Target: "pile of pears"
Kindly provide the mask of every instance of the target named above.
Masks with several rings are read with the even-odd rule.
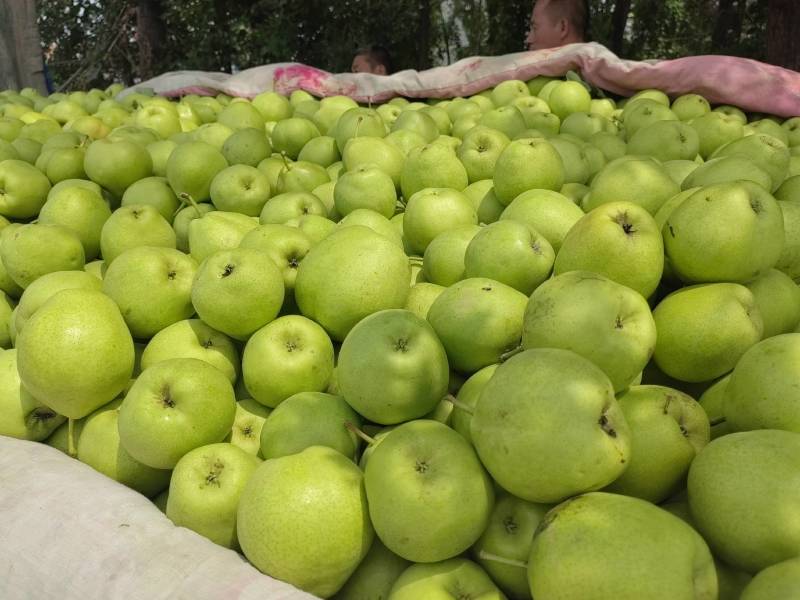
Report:
[[[800,121],[712,105],[696,93],[673,98],[653,89],[616,101],[573,78],[537,77],[527,82],[510,80],[470,97],[361,106],[349,98],[266,92],[251,99],[192,95],[171,99],[110,88],[42,96],[30,89],[0,92],[0,434],[50,445],[149,498],[174,523],[244,555],[258,570],[321,598],[344,600],[787,600],[800,594]]]

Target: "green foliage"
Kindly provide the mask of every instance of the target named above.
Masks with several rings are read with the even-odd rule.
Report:
[[[449,63],[467,56],[504,54],[523,50],[533,0],[342,0],[338,2],[310,0],[150,0],[159,7],[167,37],[154,54],[154,72],[182,69],[221,70],[243,69],[272,62],[297,61],[335,72],[348,71],[355,51],[364,45],[379,44],[389,48],[397,70]],[[70,88],[103,86],[116,79],[130,84],[140,79],[136,8],[141,0],[39,0],[41,35],[51,73],[57,86],[68,80]],[[622,55],[628,58],[671,58],[690,54],[721,53],[764,58],[767,0],[633,0],[625,29]],[[617,0],[593,0],[591,4],[592,39],[608,45],[612,35],[612,16]],[[729,8],[724,20],[720,8],[724,3]]]

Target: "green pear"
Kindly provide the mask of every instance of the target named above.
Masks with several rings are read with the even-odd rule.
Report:
[[[409,562],[387,549],[377,537],[373,542],[369,551],[357,568],[337,594],[333,596],[333,600],[376,600],[388,598],[392,586],[399,576],[410,566]]]
[[[800,175],[796,175],[789,177],[783,182],[774,195],[777,201],[796,201],[800,200]]]
[[[472,553],[476,560],[508,595],[515,600],[531,600],[531,595],[526,568],[494,560],[489,556],[483,559],[487,554],[526,564],[530,554],[535,531],[551,506],[531,503],[506,493],[499,495],[493,509],[488,526],[481,537],[472,548]]]
[[[748,289],[753,293],[764,323],[763,339],[777,335],[794,331],[800,321],[800,287],[786,274],[775,269],[771,269],[761,276],[747,284]]]
[[[390,600],[415,600],[421,598],[443,600],[455,600],[461,598],[479,598],[483,600],[505,600],[505,596],[483,569],[473,562],[463,558],[453,558],[430,564],[415,564],[406,569],[395,582],[386,598]]]
[[[508,136],[501,131],[483,126],[476,126],[464,135],[462,142],[457,151],[457,155],[466,169],[470,184],[480,180],[488,180],[493,178],[496,161],[501,153],[510,142]]]
[[[397,198],[394,184],[390,176],[372,165],[360,165],[346,172],[337,180],[334,190],[334,198],[336,210],[340,215],[345,216],[359,208],[371,209],[389,219],[394,215]]]
[[[193,141],[179,145],[171,154],[166,166],[166,176],[173,190],[180,199],[184,193],[197,202],[209,199],[211,183],[216,175],[228,166],[226,159],[219,150],[206,143]]]
[[[611,132],[614,127],[609,120],[599,115],[581,112],[571,114],[563,120],[560,130],[561,133],[573,135],[584,141],[588,142],[594,134],[602,132]]]
[[[330,180],[327,170],[318,164],[298,160],[294,162],[287,162],[284,168],[278,174],[274,191],[277,195],[289,192],[309,192],[320,185]]]
[[[177,145],[176,143],[170,140],[160,140],[146,145],[146,148],[151,157],[153,165],[153,175],[160,177],[166,177],[166,165],[171,154]]]
[[[474,451],[456,432],[439,422],[427,420],[416,420],[398,426],[375,447],[367,463],[364,478],[370,514],[377,535],[388,548],[402,557],[415,562],[433,562],[457,556],[475,543],[487,525],[494,499],[493,488]],[[461,508],[457,511],[451,510],[456,504]]]
[[[251,103],[261,114],[265,121],[279,121],[291,117],[292,111],[290,103],[285,96],[275,92],[263,92],[252,99]]]
[[[591,105],[591,97],[585,86],[581,83],[573,81],[564,81],[555,85],[546,100],[553,113],[557,115],[562,121],[571,114],[579,112],[588,112]]]
[[[516,106],[510,105],[504,105],[490,110],[482,114],[478,120],[476,126],[489,128],[503,133],[508,139],[513,138],[520,132],[526,130],[526,122],[522,113]]]
[[[650,156],[663,162],[673,160],[693,160],[699,152],[699,137],[697,132],[687,124],[677,121],[658,121],[641,128],[628,140],[627,154]]]
[[[247,127],[239,129],[226,139],[222,149],[222,153],[229,165],[243,164],[254,167],[262,160],[270,156],[272,149],[262,127],[258,128]]]
[[[36,311],[16,340],[20,380],[35,398],[54,410],[72,419],[81,418],[115,398],[126,386],[133,370],[134,358],[133,341],[115,302],[97,290],[69,289],[56,293]]]
[[[611,382],[598,367],[573,352],[559,349],[546,348],[527,350],[514,356],[500,366],[481,392],[470,424],[473,443],[484,465],[498,484],[514,495],[529,501],[551,503],[608,485],[626,470],[631,456],[631,433],[614,395]]]
[[[9,348],[13,346],[12,331],[13,329],[15,339],[17,333],[15,324],[11,323],[12,319],[16,321],[15,306],[15,302],[4,292],[0,292],[0,348]]]
[[[229,443],[216,443],[195,448],[184,455],[175,466],[171,476],[165,514],[177,526],[186,527],[227,548],[238,549],[236,518],[239,500],[246,484],[261,462],[258,458]]]
[[[103,283],[93,276],[82,271],[57,271],[40,276],[27,288],[21,297],[14,314],[14,326],[17,334],[22,331],[26,323],[41,306],[55,294],[66,289],[87,289],[100,291]]]
[[[755,120],[751,120],[746,127],[746,131],[750,131],[754,133],[763,134],[767,134],[777,139],[787,146],[789,145],[788,132],[774,117]]]
[[[149,153],[143,145],[127,139],[109,137],[92,142],[87,148],[84,161],[85,172],[91,180],[109,191],[117,198],[121,198],[128,187],[139,180],[152,175],[153,164]]]
[[[775,430],[760,430],[728,434],[715,440],[703,449],[693,462],[689,471],[688,494],[690,508],[698,529],[718,557],[733,567],[753,573],[797,555],[800,550],[800,533],[784,515],[796,514],[800,501],[798,469],[800,464],[800,433]]]
[[[465,188],[463,192],[472,202],[476,210],[478,217],[478,223],[487,224],[495,222],[500,218],[505,206],[499,202],[494,191],[493,179],[477,181]]]
[[[702,96],[698,94],[686,94],[676,98],[672,103],[671,108],[678,118],[682,121],[688,121],[709,113],[711,110],[709,102]]]
[[[381,117],[375,110],[361,107],[354,107],[344,112],[339,118],[335,127],[335,139],[340,152],[344,152],[347,142],[351,139],[363,136],[378,137],[382,138],[386,135],[387,129]]]
[[[647,299],[657,289],[663,270],[663,241],[653,217],[641,206],[628,202],[614,202],[601,205],[588,213],[571,228],[566,236],[555,260],[554,273],[559,274],[574,270],[592,271],[601,274],[638,292]]]
[[[209,203],[197,203],[180,209],[176,214],[173,220],[173,227],[176,237],[176,248],[181,251],[187,253],[189,252],[189,225],[193,220],[201,218],[207,213],[215,210],[214,206]]]
[[[239,247],[234,249],[217,251],[206,258],[199,267],[191,287],[191,302],[199,317],[212,327],[236,339],[246,339],[256,331],[277,317],[283,302],[285,293],[282,274],[271,257],[266,253],[259,250]]]
[[[678,193],[681,189],[669,176],[661,165],[650,157],[627,156],[609,162],[592,180],[590,193],[584,198],[583,208],[588,212],[604,204],[612,202],[629,202],[640,205],[651,214],[655,214],[664,202]]]
[[[426,188],[416,193],[408,199],[403,222],[403,230],[404,236],[412,250],[419,254],[423,254],[435,237],[445,231],[468,225],[477,225],[477,214],[473,205],[464,194],[453,189],[441,188]]]
[[[237,248],[246,234],[256,228],[259,223],[255,218],[235,212],[219,211],[211,211],[206,213],[201,217],[190,221],[188,229],[188,237],[190,254],[199,264],[217,251]]]
[[[191,141],[204,143],[210,145],[221,153],[227,139],[233,135],[234,131],[229,127],[221,123],[215,122],[210,122],[202,125],[198,128],[191,132]]]
[[[422,147],[427,143],[426,139],[419,133],[415,131],[407,129],[398,129],[385,136],[384,140],[401,153],[404,162],[405,159],[413,149]],[[400,167],[402,171],[402,163]]]
[[[493,103],[497,106],[503,106],[512,103],[515,99],[523,97],[528,97],[532,94],[525,82],[511,79],[501,82],[491,90],[491,96]]]
[[[773,192],[778,189],[786,177],[790,158],[789,151],[784,143],[768,134],[758,134],[746,136],[728,143],[720,147],[713,153],[712,158],[728,156],[743,156],[754,163],[768,173],[772,181],[772,186],[768,191]]]
[[[142,247],[160,247],[168,249],[175,249],[177,242],[176,232],[153,205],[130,205],[116,209],[105,222],[101,230],[100,241],[101,254],[106,266],[110,266],[115,259],[127,250]]]
[[[744,589],[741,596],[741,600],[767,600],[781,598],[791,598],[800,587],[800,556],[770,566],[758,573]]]
[[[724,393],[723,411],[727,424],[732,431],[744,431],[756,429],[780,429],[800,433],[800,396],[794,384],[797,376],[797,359],[800,354],[800,334],[791,333],[766,339],[751,347],[741,358],[736,365]]]
[[[555,148],[545,140],[528,138],[513,141],[502,151],[495,164],[494,179],[495,193],[502,204],[507,206],[518,196],[522,193],[532,189],[559,190],[564,182],[565,168],[561,157]],[[536,170],[525,167],[531,164],[537,164]]]
[[[425,139],[426,143],[433,142],[438,136],[440,132],[436,122],[431,116],[417,110],[405,109],[398,116],[392,125],[392,132],[403,130],[408,130],[417,133]]]
[[[643,98],[633,102],[629,102],[625,107],[622,114],[622,119],[629,141],[640,129],[659,121],[674,121],[678,120],[677,115],[666,105],[651,99]]]
[[[320,215],[314,214],[306,214],[300,217],[288,220],[283,224],[297,228],[311,239],[312,245],[315,245],[327,237],[337,229],[337,223]]]
[[[271,143],[274,151],[281,154],[285,154],[293,160],[297,160],[300,152],[305,145],[312,139],[320,136],[320,132],[316,125],[308,119],[297,116],[280,120],[276,123],[271,135]]]
[[[303,146],[298,155],[298,160],[301,161],[313,163],[326,168],[342,159],[334,138],[326,135],[312,138]]]
[[[682,280],[692,282],[712,282],[716,281],[747,282],[772,268],[781,256],[784,243],[784,229],[781,209],[770,194],[755,184],[744,181],[703,188],[688,198],[672,211],[663,228],[664,247],[672,269]]]
[[[738,119],[720,112],[708,112],[689,121],[689,125],[697,132],[699,139],[699,153],[702,158],[707,159],[720,147],[744,136],[743,123]]]
[[[667,387],[645,385],[633,386],[617,399],[631,431],[631,457],[629,466],[621,476],[607,487],[607,491],[640,498],[655,503],[662,502],[684,486],[690,464],[695,457],[710,440],[709,420],[703,409],[688,395]]]
[[[511,220],[502,220],[482,228],[470,241],[464,256],[465,274],[467,278],[482,277],[492,279],[510,286],[526,295],[530,295],[536,288],[550,276],[555,258],[555,254],[549,242],[536,231],[526,224]]]
[[[772,181],[768,173],[748,158],[736,155],[710,159],[702,165],[696,165],[695,169],[682,181],[681,185],[683,190],[695,187],[702,187],[725,183],[732,183],[743,180],[750,181],[759,185],[767,191],[771,189]]]
[[[42,145],[41,143],[35,140],[26,138],[16,138],[11,142],[11,146],[15,149],[19,156],[19,159],[32,165],[34,165],[40,154]]]
[[[285,224],[287,221],[307,215],[327,216],[328,210],[322,201],[310,192],[297,191],[282,193],[274,196],[267,201],[259,215],[259,224]]]
[[[85,254],[79,238],[70,230],[60,225],[32,223],[18,227],[3,237],[0,246],[0,258],[9,277],[21,288],[26,288],[43,275],[57,271],[82,270],[85,263]]]
[[[2,407],[0,422],[0,434],[15,438],[36,441],[41,441],[47,438],[65,421],[65,417],[56,413],[53,409],[45,406],[35,399],[21,383],[18,371],[17,349],[0,350],[0,400]]]
[[[85,418],[77,445],[77,458],[97,471],[118,482],[131,488],[148,497],[155,496],[168,487],[170,479],[170,471],[150,467],[136,460],[121,446],[117,424],[121,399],[117,399],[101,407]]]
[[[253,474],[242,492],[237,513],[237,530],[239,542],[247,559],[262,572],[287,582],[316,596],[330,597],[342,587],[367,553],[374,538],[374,533],[369,517],[361,470],[348,459],[334,450],[326,447],[311,447],[300,453],[263,462]]]
[[[434,301],[428,313],[428,320],[445,348],[451,368],[464,373],[473,373],[486,366],[500,361],[502,355],[518,347],[522,332],[523,318],[528,298],[520,292],[504,284],[486,278],[473,278],[463,280],[449,287]]]
[[[430,412],[447,393],[449,376],[447,356],[432,327],[422,318],[407,310],[384,310],[364,318],[349,332],[340,349],[337,366],[337,380],[339,391],[349,405],[368,420],[383,425],[390,425],[419,418]]]
[[[320,323],[336,341],[341,341],[358,321],[368,315],[383,309],[398,308],[404,305],[409,292],[410,268],[404,252],[388,239],[363,226],[353,226],[339,229],[312,248],[299,267],[295,287],[295,296],[298,306],[304,315]]]
[[[687,287],[671,294],[661,301],[652,313],[659,333],[654,354],[655,363],[667,374],[682,381],[693,382],[709,381],[727,373],[734,367],[744,353],[761,339],[763,331],[763,322],[751,292],[743,286],[730,283],[720,283]]]
[[[342,154],[342,159],[346,170],[350,171],[367,164],[373,165],[391,177],[396,189],[400,188],[400,176],[402,171],[406,153],[399,149],[391,143],[398,135],[391,134],[385,138],[364,136],[350,139],[347,143]],[[401,130],[400,134],[412,134],[407,130]],[[422,146],[425,142],[420,137],[418,145]]]
[[[124,193],[121,202],[122,207],[137,204],[150,204],[154,206],[165,220],[171,223],[176,213],[180,207],[180,203],[165,177],[161,176],[155,176],[142,179],[132,184]]]
[[[230,381],[220,370],[204,361],[192,358],[175,358],[156,363],[143,371],[130,388],[120,408],[118,424],[121,444],[136,460],[154,468],[171,469],[189,451],[204,445],[221,441],[231,430],[235,414],[235,398]]]
[[[407,201],[416,193],[427,188],[450,188],[460,192],[469,185],[468,173],[454,151],[440,144],[429,144],[411,150],[402,168],[400,180],[402,195]]]
[[[592,135],[588,141],[602,152],[608,162],[615,160],[622,157],[627,154],[627,144],[619,135],[607,132],[599,132]]]
[[[260,439],[262,426],[272,410],[247,397],[246,399],[237,401],[236,413],[231,433],[224,440],[252,455],[260,457]]]
[[[515,198],[502,213],[500,219],[517,221],[528,224],[532,228],[540,233],[550,243],[554,250],[558,253],[569,230],[584,216],[584,212],[566,197],[556,191],[536,189],[524,192]]]
[[[350,459],[355,459],[359,444],[359,438],[345,427],[349,423],[357,427],[361,425],[361,418],[345,401],[341,396],[317,392],[300,392],[289,397],[271,412],[262,426],[260,438],[260,454],[267,460],[299,453],[312,446],[324,446],[334,449]]]
[[[572,351],[591,361],[608,375],[616,392],[627,388],[651,358],[656,341],[656,326],[645,299],[634,291],[603,276],[583,271],[573,271],[556,277],[546,282],[533,293],[526,307],[522,341],[524,348],[559,348]]]
[[[173,323],[191,317],[195,312],[190,296],[197,265],[192,258],[174,249],[143,246],[123,252],[107,270],[102,283],[103,291],[118,304],[133,337],[146,340]]]
[[[264,122],[264,118],[258,110],[251,104],[246,102],[232,102],[221,111],[217,118],[219,122],[237,130],[251,127],[259,130],[263,130]]]
[[[566,501],[550,511],[540,525],[535,535],[528,565],[528,576],[533,598],[565,597],[592,600],[648,598],[654,600],[713,600],[717,598],[718,586],[712,556],[703,538],[679,518],[643,500],[620,495],[595,492]],[[632,576],[637,573],[647,573],[647,576]]]
[[[275,407],[290,396],[300,392],[320,392],[325,390],[330,382],[334,367],[334,350],[330,338],[321,326],[307,318],[297,315],[287,315],[273,321],[254,333],[246,343],[242,358],[242,370],[244,383],[252,398],[264,406]]]
[[[243,164],[235,164],[224,169],[215,175],[210,186],[210,197],[217,210],[239,213],[250,216],[259,216],[264,206],[271,196],[271,189],[266,175],[254,167]]]
[[[465,278],[465,254],[468,246],[473,239],[482,229],[476,225],[465,225],[439,233],[426,247],[423,258],[423,273],[426,281],[441,286],[447,287]]]
[[[431,306],[436,299],[446,288],[443,286],[426,282],[420,282],[412,285],[404,309],[409,311],[421,318],[426,319]]]
[[[230,338],[198,319],[186,319],[166,326],[153,336],[147,344],[141,357],[141,369],[144,370],[157,363],[176,358],[193,358],[207,362],[221,371],[234,385],[240,370],[239,354],[236,346]]]

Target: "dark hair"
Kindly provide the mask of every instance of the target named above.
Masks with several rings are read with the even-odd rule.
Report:
[[[584,40],[588,40],[590,32],[590,12],[588,0],[549,0],[547,10],[552,14],[557,12],[559,17],[566,18],[573,26],[576,32],[581,34]]]
[[[374,66],[383,65],[387,74],[392,73],[392,66],[391,57],[388,50],[384,47],[379,45],[372,45],[361,48],[356,52],[356,56],[365,56],[370,63]]]

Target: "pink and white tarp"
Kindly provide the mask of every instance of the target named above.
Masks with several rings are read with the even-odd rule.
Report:
[[[208,95],[222,92],[230,95],[251,98],[265,91],[275,91],[286,94],[296,90],[304,90],[318,97],[346,95],[360,102],[382,102],[397,96],[413,98],[447,98],[472,95],[508,79],[528,80],[538,75],[561,76],[571,70],[577,71],[591,85],[626,97],[642,89],[657,88],[673,96],[689,93],[700,93],[714,104],[733,104],[750,111],[767,113],[788,117],[800,115],[800,73],[747,59],[725,56],[696,56],[670,60],[640,62],[621,59],[599,43],[570,44],[561,48],[517,53],[493,57],[469,57],[451,65],[422,71],[406,70],[387,76],[346,73],[333,74],[300,63],[278,63],[251,68],[234,74],[194,71],[168,72],[124,91],[124,95],[144,88],[166,96],[179,96],[191,93]]]

